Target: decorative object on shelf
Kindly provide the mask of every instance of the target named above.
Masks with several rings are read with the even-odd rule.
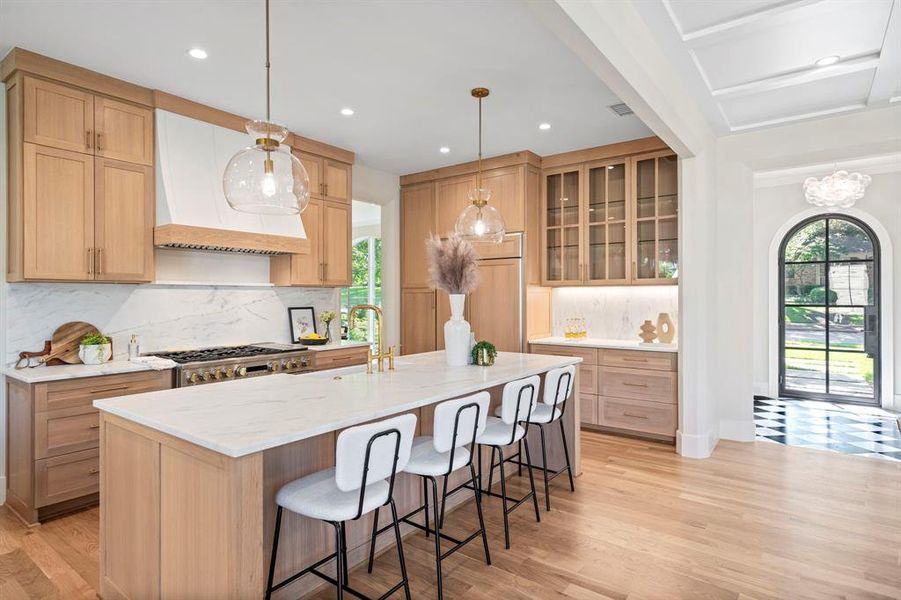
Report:
[[[819,207],[836,208],[847,208],[853,206],[855,202],[864,196],[866,188],[871,182],[871,176],[859,173],[849,173],[843,170],[839,170],[821,179],[810,177],[803,182],[805,198],[809,203]]]
[[[289,149],[280,145],[289,136],[286,127],[271,122],[270,97],[270,33],[269,0],[265,0],[265,26],[266,120],[254,120],[246,122],[245,129],[254,141],[254,145],[241,150],[230,159],[223,176],[223,190],[227,201],[233,209],[243,212],[271,215],[297,215],[306,208],[310,201],[309,177],[300,160],[291,153]]]
[[[664,312],[658,314],[657,322],[658,342],[667,344],[672,343],[675,337],[675,324],[670,315]]]
[[[568,339],[583,339],[587,337],[587,330],[584,317],[571,317],[566,320],[564,332],[564,337]]]
[[[473,363],[479,366],[490,366],[494,365],[497,354],[496,348],[492,343],[483,340],[478,342],[472,349],[471,356]]]
[[[129,341],[128,348],[128,352],[129,360],[132,360],[138,357],[140,353],[140,348],[137,336],[136,334],[132,334]]]
[[[481,242],[500,243],[505,236],[506,226],[503,218],[498,210],[488,204],[491,196],[491,190],[483,188],[482,171],[482,99],[488,96],[490,91],[486,88],[478,87],[471,90],[471,95],[479,100],[478,151],[478,166],[476,182],[476,186],[469,194],[470,205],[461,212],[455,223],[455,232],[471,242]]]
[[[330,326],[336,315],[334,311],[324,311],[320,313],[319,320],[324,324],[325,328],[324,339],[325,337],[326,341],[330,340]]]
[[[298,342],[300,338],[312,334],[316,334],[315,321],[315,313],[313,307],[289,307],[288,310],[292,344]]]
[[[94,365],[101,364],[108,361],[112,355],[112,347],[110,338],[98,332],[89,334],[83,337],[80,343],[78,356],[85,365]]]
[[[641,326],[639,336],[642,340],[643,343],[653,343],[656,338],[657,338],[656,327],[651,320],[645,320]]]
[[[451,317],[444,325],[445,349],[447,364],[451,366],[463,366],[468,364],[471,332],[470,325],[463,317],[465,296],[476,288],[479,282],[478,256],[470,243],[460,235],[454,234],[445,240],[432,236],[427,242],[426,247],[429,264],[429,273],[434,287],[446,291],[449,295]]]

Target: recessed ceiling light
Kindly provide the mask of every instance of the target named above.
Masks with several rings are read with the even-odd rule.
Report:
[[[446,146],[443,146],[439,148],[439,151],[444,154],[446,154],[450,152],[450,148]]]
[[[208,57],[208,53],[201,48],[196,47],[189,49],[188,53],[191,57],[199,60],[203,60]]]
[[[354,115],[354,111],[352,108],[346,107],[341,109],[340,113],[345,116],[350,116]]]
[[[613,165],[608,165],[607,168],[608,170],[612,170],[616,167]]]
[[[840,61],[840,57],[836,55],[831,55],[821,58],[815,62],[815,65],[819,67],[823,67],[835,64]]]
[[[548,130],[552,127],[551,126],[550,124],[545,122],[546,123],[540,123],[538,127],[539,127],[540,130]]]

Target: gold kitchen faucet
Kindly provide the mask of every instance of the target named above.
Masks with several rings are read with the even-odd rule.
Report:
[[[351,329],[355,326],[356,312],[370,310],[376,314],[378,321],[378,350],[377,354],[373,354],[371,345],[368,350],[367,363],[367,373],[372,374],[372,366],[373,360],[377,360],[379,373],[384,371],[384,359],[388,359],[389,370],[394,370],[394,347],[389,347],[387,352],[384,351],[384,341],[383,312],[379,307],[369,304],[354,305],[349,312],[349,328]]]

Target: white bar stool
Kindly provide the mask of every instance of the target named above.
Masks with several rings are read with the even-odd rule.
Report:
[[[546,503],[546,510],[550,512],[549,482],[564,472],[568,473],[571,491],[575,491],[572,471],[566,439],[564,424],[562,418],[566,408],[566,402],[572,394],[575,371],[575,366],[571,365],[551,370],[545,375],[543,401],[536,406],[528,419],[528,423],[538,425],[540,434],[542,455],[542,466],[544,482],[544,492]],[[549,475],[547,464],[547,456],[545,426],[551,425],[555,422],[559,422],[565,458],[565,466]],[[502,407],[496,409],[495,414],[500,416]],[[521,461],[516,463],[521,466]]]
[[[438,598],[443,599],[442,561],[471,541],[481,535],[487,565],[491,563],[481,505],[481,498],[476,481],[476,475],[471,452],[467,449],[485,429],[490,400],[489,392],[481,392],[473,395],[444,402],[435,407],[432,436],[417,437],[413,440],[411,456],[403,472],[421,476],[423,480],[423,505],[404,516],[399,520],[434,535]],[[457,539],[442,532],[444,508],[447,496],[465,487],[474,491],[476,510],[480,528],[463,540]],[[447,494],[447,478],[451,473],[468,467],[470,471],[470,479]],[[368,570],[372,571],[376,536],[392,527],[377,528],[378,512],[377,507],[371,537]],[[430,482],[434,500],[433,507],[435,528],[429,527],[427,482]],[[437,477],[445,477],[445,492],[439,517]],[[425,512],[425,526],[413,521],[412,517],[420,512]],[[441,544],[442,538],[455,544],[443,553]]]
[[[540,518],[531,463],[527,434],[530,416],[536,405],[540,379],[537,375],[508,383],[504,386],[500,411],[500,417],[488,417],[484,432],[477,437],[476,442],[479,446],[485,445],[492,447],[488,489],[482,489],[482,493],[502,499],[505,534],[505,548],[510,549],[509,514],[524,503],[531,497],[534,505],[536,521],[540,523]],[[521,440],[526,452],[526,463],[531,491],[518,500],[507,496],[504,463],[509,462],[522,462],[520,452],[505,458],[503,448],[519,443]],[[498,465],[500,472],[501,494],[492,491],[496,452],[498,455]],[[482,470],[481,465],[481,452],[479,452],[479,487],[481,487]],[[508,500],[515,503],[508,508]]]
[[[341,432],[337,438],[335,467],[314,473],[286,484],[277,492],[276,499],[278,506],[266,595],[268,600],[273,592],[293,582],[306,574],[311,573],[336,586],[337,598],[343,599],[345,591],[358,598],[367,599],[363,595],[349,587],[345,524],[386,505],[391,507],[402,580],[379,598],[384,600],[403,586],[407,600],[411,598],[393,493],[395,477],[408,463],[417,419],[415,415],[405,414],[378,422],[350,428]],[[336,552],[328,556],[277,584],[273,583],[283,508],[306,517],[325,521],[335,528]],[[336,579],[327,575],[318,569],[333,558],[337,559]]]

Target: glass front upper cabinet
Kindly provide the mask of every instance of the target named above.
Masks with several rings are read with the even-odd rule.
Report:
[[[633,158],[634,202],[632,206],[634,226],[632,280],[636,283],[663,283],[674,282],[678,277],[678,193],[677,156],[667,152],[660,152]]]
[[[587,180],[587,197],[585,218],[587,239],[585,263],[586,267],[585,283],[598,284],[610,283],[623,284],[629,281],[628,211],[627,192],[629,185],[628,160],[623,160],[588,164],[586,172]]]
[[[552,284],[579,283],[582,277],[581,268],[581,225],[580,212],[581,170],[577,168],[553,173],[546,173],[545,178],[545,213],[544,218],[545,232],[545,279]]]

